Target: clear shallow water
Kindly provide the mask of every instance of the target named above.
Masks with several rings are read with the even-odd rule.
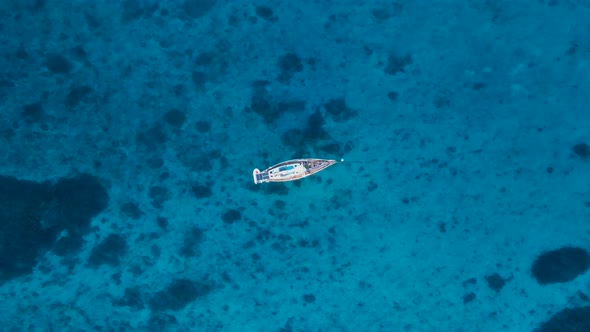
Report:
[[[574,331],[588,326],[589,267],[590,157],[588,5],[572,1],[504,2],[316,2],[310,1],[249,3],[205,0],[178,2],[130,1],[101,3],[82,1],[21,1],[0,3],[1,60],[0,83],[0,186],[0,280],[0,320],[8,331],[98,330],[115,331],[519,331]],[[308,157],[347,160],[299,182],[253,185],[252,172],[288,159]]]

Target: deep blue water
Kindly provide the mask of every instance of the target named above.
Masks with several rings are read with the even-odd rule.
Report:
[[[590,331],[590,53],[590,3],[577,0],[497,1],[296,1],[155,0],[83,1],[20,0],[0,2],[0,331]],[[346,159],[314,175],[294,182],[253,184],[252,171],[296,158]]]

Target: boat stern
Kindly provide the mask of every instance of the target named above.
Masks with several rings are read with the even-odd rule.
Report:
[[[269,176],[267,172],[262,172],[258,169],[257,168],[253,170],[253,179],[255,184],[257,184],[265,182],[269,182]]]

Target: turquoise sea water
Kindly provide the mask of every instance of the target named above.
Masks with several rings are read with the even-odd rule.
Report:
[[[0,2],[0,324],[2,331],[531,331],[590,331],[590,53],[590,3],[572,0],[507,1],[295,1],[157,0],[85,1],[20,0]],[[251,172],[294,158],[346,159],[315,175],[295,182],[254,184]]]

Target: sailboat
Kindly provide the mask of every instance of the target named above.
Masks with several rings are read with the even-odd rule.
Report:
[[[340,161],[327,159],[317,159],[310,158],[306,159],[296,159],[285,161],[270,167],[261,172],[258,168],[253,170],[253,178],[255,184],[271,182],[284,182],[298,180],[314,174],[325,169],[330,166],[345,160],[341,159]]]

